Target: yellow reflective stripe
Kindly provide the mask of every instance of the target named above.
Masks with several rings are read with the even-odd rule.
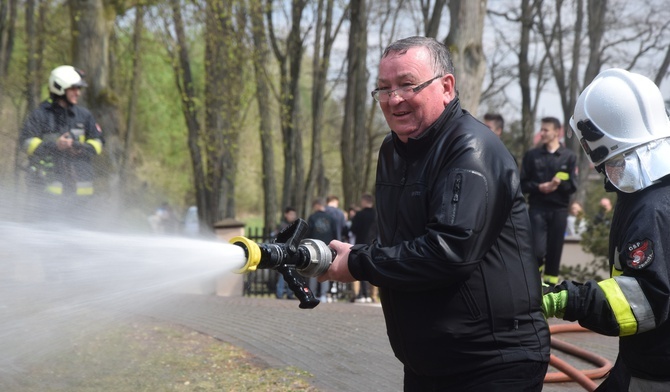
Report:
[[[46,191],[53,194],[57,195],[61,195],[63,192],[63,184],[60,182],[52,182],[46,187]]]
[[[42,142],[42,139],[36,137],[32,137],[34,138],[27,139],[24,143],[25,148],[28,155],[32,155],[38,147]]]
[[[544,275],[544,282],[552,284],[558,284],[559,277],[558,276]]]
[[[93,195],[94,191],[94,190],[92,182],[77,182],[77,187],[76,194],[80,196],[88,196]]]
[[[624,294],[637,321],[637,333],[640,333],[651,330],[656,328],[656,320],[651,306],[637,279],[629,276],[621,276],[615,278],[616,281],[621,290]]]
[[[569,173],[565,172],[557,172],[555,176],[556,177],[563,181],[565,181],[569,180],[570,176]]]
[[[622,270],[618,270],[614,264],[611,269],[611,277],[617,277],[622,275],[623,273],[623,271]]]
[[[611,278],[602,281],[598,283],[599,287],[602,289],[618,323],[619,327],[619,336],[627,336],[635,334],[637,331],[638,326],[637,321],[627,300],[624,294],[615,279]]]
[[[98,139],[90,139],[85,142],[89,144],[95,149],[96,153],[96,154],[100,155],[102,151],[102,142]]]
[[[93,188],[78,188],[76,194],[80,196],[88,196],[93,195],[94,191],[93,192]]]

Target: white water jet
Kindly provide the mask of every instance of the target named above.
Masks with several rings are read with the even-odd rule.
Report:
[[[117,319],[132,315],[155,301],[187,286],[211,284],[217,277],[242,267],[246,261],[242,248],[221,241],[176,237],[126,235],[97,232],[60,227],[43,228],[0,221],[0,353],[0,385],[14,377],[19,377],[26,367],[58,349],[68,345],[71,337],[101,328]]]

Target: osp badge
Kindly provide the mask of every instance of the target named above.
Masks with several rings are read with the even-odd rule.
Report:
[[[627,244],[626,249],[626,263],[631,268],[640,270],[646,267],[652,263],[654,258],[653,243],[651,240],[646,239],[641,241],[634,241]]]

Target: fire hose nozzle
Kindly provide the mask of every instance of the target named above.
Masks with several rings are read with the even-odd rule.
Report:
[[[253,241],[245,237],[241,236],[237,236],[228,241],[232,244],[237,245],[243,248],[245,253],[246,262],[243,267],[242,267],[234,272],[238,273],[246,273],[257,270],[256,269],[261,260],[261,254],[260,247]]]
[[[282,274],[291,289],[301,301],[300,308],[314,308],[319,302],[306,284],[294,274],[294,270],[304,277],[317,277],[324,274],[329,268],[336,256],[336,252],[330,248],[322,241],[315,239],[303,239],[308,229],[307,223],[303,219],[298,219],[279,233],[273,242],[258,244],[245,237],[240,236],[232,238],[229,242],[244,249],[246,260],[245,264],[236,272],[245,273],[261,269],[275,269]]]

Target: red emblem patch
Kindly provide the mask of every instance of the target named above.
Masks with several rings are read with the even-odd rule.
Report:
[[[629,267],[635,269],[642,269],[651,264],[654,258],[653,246],[653,242],[647,239],[640,241],[636,241],[629,243],[626,247],[626,262]]]

